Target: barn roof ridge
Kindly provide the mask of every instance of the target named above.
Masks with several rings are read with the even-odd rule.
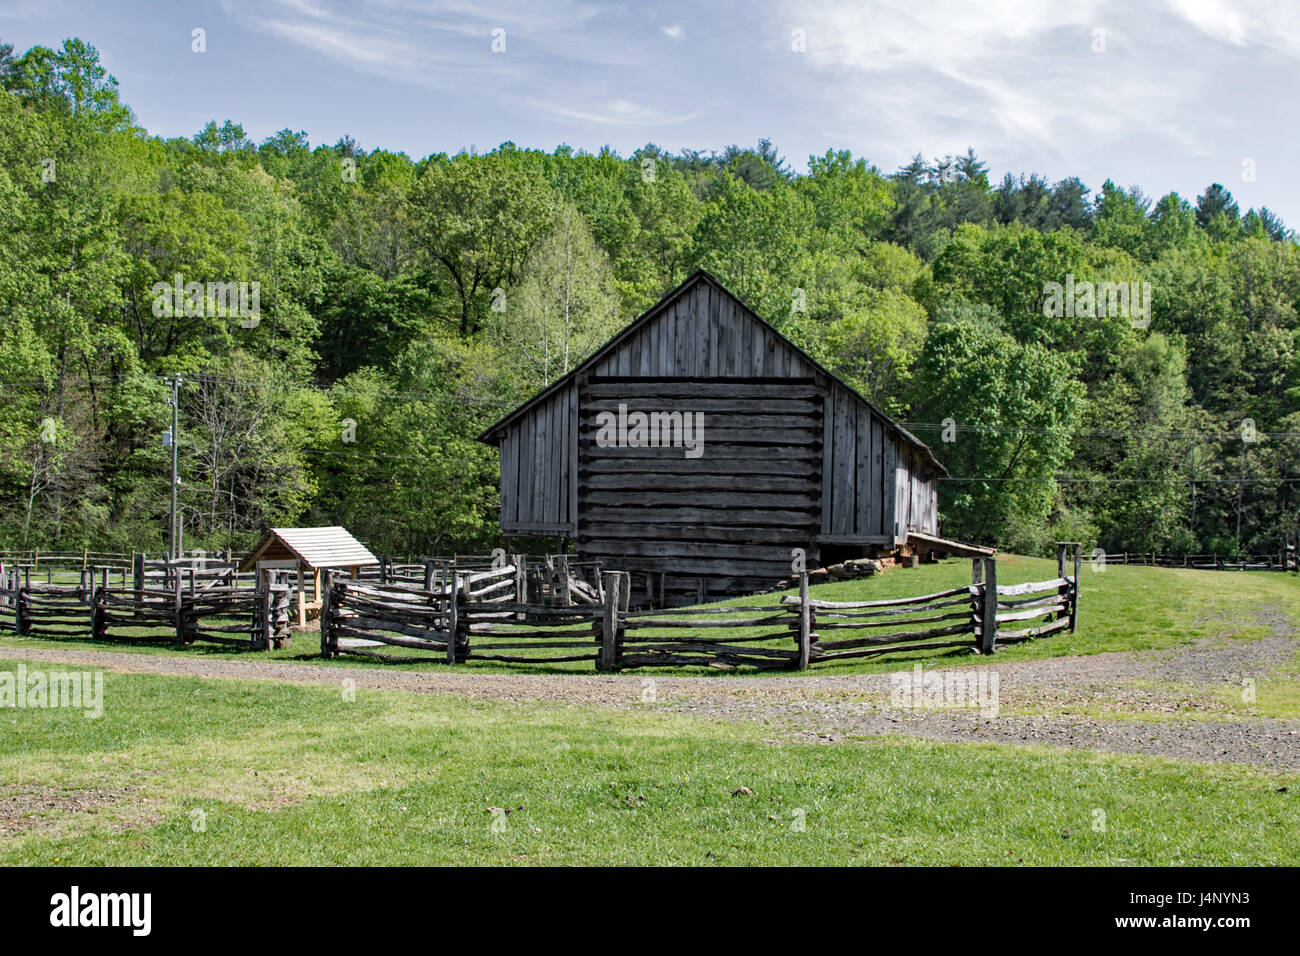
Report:
[[[931,465],[945,476],[949,473],[928,446],[880,408],[809,355],[705,269],[697,268],[693,273],[579,364],[476,436],[477,441],[496,446],[494,436],[530,408],[564,388],[585,369],[594,364],[638,330],[656,319],[669,306],[700,282],[706,282],[733,300],[784,345],[867,407],[909,442],[925,453]]]

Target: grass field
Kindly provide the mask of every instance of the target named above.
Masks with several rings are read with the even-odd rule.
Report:
[[[87,720],[79,710],[0,710],[0,864],[648,863],[653,864],[1294,864],[1300,861],[1300,775],[1258,767],[1034,746],[946,743],[881,736],[812,744],[752,722],[708,720],[658,709],[494,700],[360,688],[349,701],[337,686],[107,672],[103,717]],[[1117,567],[1084,574],[1079,630],[999,651],[997,662],[1111,651],[1178,648],[1206,638],[1245,643],[1300,626],[1300,582],[1292,576]],[[343,670],[356,663],[320,660],[314,636],[301,636],[292,648],[263,655],[212,648],[7,638],[0,642],[0,672],[15,670],[24,647],[129,650],[145,655],[293,660]],[[816,588],[818,598],[865,599],[921,593],[969,581],[969,563],[956,561]],[[1295,667],[1260,685],[1259,701],[1232,717],[1297,716]],[[989,661],[961,651],[833,665],[814,672],[828,675],[897,669],[918,659],[950,667]],[[1003,555],[999,579],[1008,583],[1052,577],[1055,563]],[[517,672],[519,667],[472,661],[456,671]],[[590,665],[555,665],[547,671],[591,670]],[[392,665],[435,671],[440,665]]]
[[[624,713],[567,706],[468,701],[443,696],[364,691],[347,703],[337,689],[109,673],[104,717],[90,721],[74,711],[8,712],[0,742],[0,771],[7,805],[31,803],[21,831],[0,840],[0,864],[639,863],[742,864],[856,863],[1197,864],[1293,863],[1300,858],[1300,779],[1242,768],[1053,750],[878,740],[824,746],[766,741],[755,728],[655,713]]]

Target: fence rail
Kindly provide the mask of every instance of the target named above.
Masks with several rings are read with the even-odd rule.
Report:
[[[1295,572],[1300,569],[1297,563],[1296,548],[1291,538],[1276,554],[1226,556],[1209,554],[1179,555],[1156,552],[1111,552],[1095,551],[1091,557],[1094,564],[1178,568],[1201,570]]]
[[[288,643],[291,587],[272,572],[267,572],[261,589],[215,588],[186,590],[180,577],[176,576],[171,587],[109,587],[107,574],[83,576],[80,584],[55,584],[31,583],[27,568],[0,566],[0,628],[20,636],[149,642],[157,641],[187,645],[202,642],[257,648],[281,647]]]
[[[432,660],[453,664],[478,659],[524,664],[594,661],[598,670],[613,671],[658,666],[752,667],[762,669],[804,669],[824,662],[917,650],[964,647],[991,654],[997,647],[1077,628],[1081,546],[1075,542],[1058,545],[1058,577],[1049,580],[999,587],[994,557],[973,559],[972,584],[923,595],[868,601],[812,600],[806,572],[800,576],[800,593],[773,605],[629,611],[630,575],[626,572],[602,572],[597,605],[532,604],[522,569],[515,565],[479,572],[453,571],[444,586],[434,589],[329,578],[320,639],[325,658],[350,653],[399,661]],[[383,645],[431,653],[425,657],[377,650]]]

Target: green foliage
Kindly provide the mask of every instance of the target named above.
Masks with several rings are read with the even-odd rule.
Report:
[[[1072,430],[1077,427],[1084,402],[1084,387],[1075,380],[1072,359],[1035,343],[1022,344],[998,327],[994,312],[965,307],[944,312],[931,330],[917,368],[915,406],[924,422],[952,422],[951,440],[933,445],[953,477],[960,479],[941,485],[940,510],[948,532],[966,540],[981,541],[1008,536],[1026,550],[1036,550],[1057,492],[1056,476],[1068,459]]]
[[[770,140],[708,152],[536,150],[505,143],[488,153],[414,159],[351,139],[315,146],[290,127],[255,145],[237,120],[211,118],[193,135],[164,141],[140,129],[91,45],[71,38],[58,49],[0,50],[0,396],[0,543],[159,549],[167,501],[168,459],[158,438],[170,422],[161,375],[184,375],[181,501],[193,546],[246,542],[268,522],[340,521],[382,551],[464,550],[495,543],[495,454],[472,438],[504,412],[563,374],[696,269],[704,267],[822,364],[930,442],[953,473],[941,483],[943,532],[1032,550],[1062,534],[1115,550],[1273,550],[1300,515],[1300,250],[1290,229],[1265,207],[1242,212],[1226,188],[1212,184],[1194,202],[1105,181],[1095,195],[1080,180],[1008,175],[996,185],[974,152],[912,161],[890,175],[847,151],[827,150],[796,172]],[[257,284],[256,316],[203,307],[191,315],[159,306],[175,282],[200,284]],[[1051,288],[1067,285],[1151,290],[1145,318],[1103,308],[1101,294],[1067,314],[1053,309]],[[941,441],[943,420],[952,419],[959,441]],[[343,439],[345,419],[355,421],[355,441]],[[1248,419],[1261,440],[1241,440]]]

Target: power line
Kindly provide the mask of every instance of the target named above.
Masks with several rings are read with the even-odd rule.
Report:
[[[1234,424],[1221,431],[1208,431],[1081,428],[1077,427],[961,424],[946,422],[900,422],[904,427],[913,432],[951,432],[973,434],[1043,435],[1066,434],[1076,437],[1119,438],[1134,437],[1176,439],[1232,439],[1238,437],[1238,425]],[[216,377],[199,373],[189,384],[213,383],[236,388],[253,388],[333,396],[373,397],[423,403],[442,403],[467,407],[484,407],[513,408],[523,403],[515,399],[462,396],[423,392],[351,391],[340,382],[329,386],[305,384],[279,384],[266,381]],[[70,386],[120,383],[129,377],[123,373],[94,379],[61,379],[62,384]],[[0,388],[53,388],[53,383],[40,380],[0,383]],[[1300,432],[1259,432],[1260,439],[1285,440],[1300,439]],[[166,384],[167,375],[146,375]]]

